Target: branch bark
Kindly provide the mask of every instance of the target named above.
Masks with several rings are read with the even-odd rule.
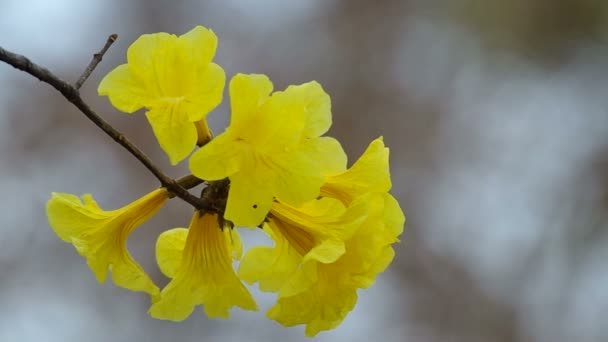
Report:
[[[118,37],[117,34],[111,34],[108,38],[103,48],[99,52],[94,54],[93,58],[87,67],[74,85],[74,89],[75,87],[78,91],[94,70],[98,64],[102,61],[103,57],[112,44],[115,42]]]
[[[81,98],[78,89],[55,75],[47,69],[34,63],[26,57],[4,49],[0,45],[0,60],[18,69],[27,73],[45,83],[49,84],[58,91],[70,102],[76,107],[91,121],[115,141],[123,147],[144,165],[160,182],[162,187],[164,187],[170,192],[200,210],[215,211],[210,206],[199,198],[193,195],[173,179],[164,174],[149,158],[122,134],[92,110],[88,104]]]

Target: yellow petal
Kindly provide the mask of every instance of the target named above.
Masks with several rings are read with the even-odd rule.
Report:
[[[288,152],[293,147],[301,142],[302,133],[306,124],[305,108],[295,92],[276,92],[260,107],[259,112],[249,117],[249,121],[246,120],[242,121],[248,125],[239,132],[243,138],[262,152],[269,153],[275,153],[278,151]]]
[[[282,158],[274,158],[275,166],[273,170],[276,174],[274,178],[276,193],[276,197],[282,202],[295,206],[300,206],[306,201],[314,199],[319,195],[324,179],[320,172],[319,168],[321,165],[316,163],[315,159],[315,155],[306,153],[306,151],[293,151],[282,156]]]
[[[201,66],[211,62],[215,54],[218,43],[218,39],[213,31],[202,26],[197,26],[190,31],[180,36],[178,40],[182,42],[182,47],[192,63],[199,63]]]
[[[87,259],[87,263],[95,275],[98,281],[104,282],[109,268],[112,272],[112,277],[116,285],[135,291],[144,291],[154,296],[158,293],[158,289],[139,264],[135,262],[126,248],[126,240],[131,232],[139,225],[156,213],[168,198],[168,192],[164,189],[158,189],[122,208],[111,211],[103,211],[95,202],[90,195],[83,196],[84,204],[74,195],[53,193],[47,204],[47,215],[51,226],[60,238],[67,242],[71,242],[80,254]]]
[[[255,227],[262,223],[272,205],[273,198],[272,193],[272,185],[268,181],[265,174],[258,175],[259,170],[254,169],[248,174],[239,173],[230,177],[231,182],[224,216],[237,226],[246,227]]]
[[[360,288],[368,288],[372,286],[375,282],[377,275],[383,272],[389,266],[393,259],[395,255],[394,249],[390,246],[384,246],[380,251],[380,252],[376,257],[373,263],[367,270],[366,272],[353,276],[353,284]]]
[[[329,95],[325,92],[320,84],[314,80],[310,82],[295,86],[289,86],[285,92],[293,92],[296,97],[301,101],[305,109],[306,125],[303,132],[302,139],[308,139],[318,137],[327,132],[330,127],[332,122],[331,113],[331,101]]]
[[[169,156],[171,164],[175,165],[188,156],[192,151],[196,145],[198,137],[197,131],[195,125],[188,120],[188,114],[180,105],[180,103],[169,104],[162,107],[148,111],[146,115],[153,129],[154,133],[162,148]]]
[[[318,261],[322,263],[330,263],[334,262],[343,255],[346,251],[345,247],[344,242],[337,239],[327,239],[314,247],[304,256],[303,262],[310,260],[314,260]]]
[[[359,202],[368,204],[369,210],[369,214],[359,230],[349,239],[345,242],[346,252],[334,265],[344,276],[345,281],[354,286],[361,288],[365,288],[371,286],[374,282],[377,275],[386,269],[394,257],[394,251],[391,246],[393,243],[398,242],[398,235],[401,233],[402,225],[398,228],[389,226],[393,223],[387,223],[386,217],[388,211],[392,211],[391,205],[386,199],[391,195],[378,193],[371,193],[356,199],[355,203]]]
[[[103,210],[97,203],[94,199],[91,194],[86,194],[82,195],[82,200],[87,208],[91,209],[94,213],[96,211],[101,211]],[[79,203],[80,201],[77,196],[69,195],[71,196],[75,199],[75,203]]]
[[[66,242],[71,242],[73,237],[77,237],[83,231],[96,228],[100,225],[98,223],[107,219],[107,215],[90,208],[89,206],[83,205],[79,197],[71,194],[53,192],[50,199],[47,203],[47,215],[51,226],[60,239]]]
[[[229,242],[232,258],[235,260],[240,260],[242,255],[243,247],[242,241],[240,235],[236,229],[224,228],[223,230],[225,238]]]
[[[276,197],[283,202],[295,206],[300,206],[305,202],[313,199],[317,197],[324,182],[324,175],[329,173],[343,171],[346,165],[346,156],[341,146],[337,140],[327,137],[322,137],[309,140],[300,145],[295,149],[279,157],[274,158],[276,177],[273,179],[276,184]]]
[[[314,172],[324,175],[335,174],[346,170],[347,160],[346,154],[338,140],[330,137],[319,137],[321,138],[310,139],[303,142],[303,143],[297,147],[300,152],[313,157],[316,162],[316,167],[319,169]]]
[[[243,74],[239,73],[232,78],[229,85],[230,91],[231,115],[231,125],[237,125],[248,120],[248,117],[258,111],[259,107],[269,98],[273,89],[273,85],[269,78],[265,75],[259,74]]]
[[[406,220],[405,216],[397,200],[391,195],[387,193],[384,196],[384,204],[385,208],[384,213],[384,222],[387,228],[391,231],[393,235],[398,236],[402,234]]]
[[[237,277],[232,267],[232,242],[220,228],[216,214],[200,214],[196,212],[190,225],[180,264],[173,279],[161,292],[160,299],[152,305],[149,312],[155,318],[180,321],[188,317],[197,305],[203,304],[205,313],[210,317],[228,318],[230,307],[238,306],[246,310],[256,310],[257,306],[250,294]]]
[[[127,50],[127,59],[130,70],[134,78],[145,85],[149,85],[148,89],[153,97],[159,97],[172,95],[171,89],[175,89],[179,85],[175,84],[176,79],[173,75],[172,67],[176,66],[176,60],[178,57],[176,53],[178,42],[178,38],[174,35],[162,32],[153,34],[145,34],[139,37]]]
[[[156,259],[161,272],[168,277],[174,277],[178,268],[180,267],[182,253],[184,248],[188,231],[186,228],[175,228],[164,232],[159,236],[156,245]]]
[[[334,138],[317,138],[310,140],[287,152],[277,153],[270,155],[264,153],[250,154],[248,163],[242,163],[243,175],[236,175],[230,178],[233,183],[235,177],[250,179],[249,188],[242,191],[251,192],[252,186],[262,186],[273,192],[280,201],[295,206],[300,206],[306,201],[316,198],[324,181],[323,174],[333,171],[344,170],[346,162],[346,156],[339,143]],[[243,205],[242,210],[253,205],[253,203]],[[230,191],[237,191],[233,184]],[[254,196],[250,194],[248,198]]]
[[[184,109],[188,114],[188,121],[195,122],[201,120],[210,112],[222,102],[224,85],[225,85],[225,72],[220,66],[214,63],[209,63],[206,67],[195,73],[195,71],[187,71],[193,74],[191,85],[184,89],[183,94],[183,103]]]
[[[362,201],[357,201],[343,211],[327,213],[319,207],[319,214],[315,213],[311,213],[311,210],[304,210],[297,208],[278,202],[273,203],[271,212],[271,216],[275,219],[283,222],[287,225],[282,235],[288,235],[289,232],[293,232],[297,228],[310,234],[316,236],[315,241],[319,242],[323,240],[332,239],[345,241],[353,235],[367,218],[368,214],[368,204]],[[323,204],[333,206],[333,201],[323,201]],[[314,246],[310,246],[309,251]]]
[[[389,166],[389,150],[384,145],[382,137],[373,141],[362,155],[351,168],[344,172],[328,176],[321,190],[323,195],[341,199],[344,203],[348,203],[358,196],[370,192],[386,192],[391,188],[391,184]]]
[[[113,106],[121,111],[128,113],[132,113],[144,107],[152,104],[153,100],[150,95],[140,82],[132,76],[127,64],[123,64],[114,69],[103,78],[98,87],[98,94],[101,96],[108,96]]]
[[[202,179],[209,180],[219,180],[231,176],[241,169],[243,155],[245,154],[242,150],[244,147],[242,143],[232,140],[231,136],[224,133],[213,139],[194,153],[190,159],[189,164],[189,168],[194,175]]]
[[[231,123],[228,131],[235,139],[243,142],[259,153],[267,153],[271,154],[281,151],[285,152],[291,147],[299,143],[305,123],[304,106],[294,93],[278,92],[273,93],[271,97],[260,103],[258,108],[246,109],[264,99],[264,95],[271,85],[262,75],[255,75],[256,78],[239,78],[235,84],[237,94],[243,93],[240,97],[253,97],[248,100],[237,100],[235,95],[231,93],[231,101],[238,101],[235,104],[238,111],[231,116]]]
[[[273,227],[274,223],[264,225],[264,231],[271,236],[275,243],[275,247],[255,247],[248,250],[239,265],[238,276],[250,284],[259,282],[259,286],[262,291],[275,292],[279,291],[284,284],[298,267],[301,257],[289,244],[287,240],[279,233],[275,233]]]
[[[300,265],[295,272],[291,274],[278,293],[278,298],[282,298],[291,297],[311,290],[319,281],[319,272],[320,264],[313,262],[308,262]]]
[[[285,326],[292,326],[302,324],[306,325],[306,335],[310,337],[314,336],[321,331],[333,329],[342,322],[345,317],[355,306],[357,299],[356,288],[337,286],[337,279],[329,272],[322,272],[326,276],[318,282],[316,286],[307,291],[301,292],[296,295],[287,297],[281,297],[273,307],[267,312],[267,316]]]

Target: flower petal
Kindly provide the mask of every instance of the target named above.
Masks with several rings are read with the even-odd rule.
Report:
[[[242,241],[240,235],[236,229],[232,228],[226,228],[226,226],[223,230],[226,240],[229,241],[230,249],[233,260],[240,260],[242,256],[243,246]]]
[[[344,242],[337,239],[327,239],[318,244],[307,253],[302,260],[302,262],[306,262],[310,260],[318,261],[322,263],[330,263],[334,262],[343,255],[346,251],[345,247]]]
[[[93,219],[101,221],[106,220],[107,216],[95,210],[83,205],[79,197],[71,194],[53,192],[50,199],[47,203],[47,215],[51,226],[60,239],[66,242],[72,242],[72,238],[79,235],[83,231],[90,229],[94,229],[99,226]]]
[[[406,220],[405,216],[397,200],[391,195],[387,193],[384,197],[384,222],[388,230],[391,231],[394,236],[398,236],[402,234]]]
[[[301,101],[296,97],[294,93],[276,92],[257,107],[247,110],[248,107],[253,106],[263,98],[270,85],[264,81],[263,75],[257,75],[259,79],[253,80],[249,79],[241,80],[237,79],[238,91],[243,93],[240,97],[252,97],[247,100],[239,100],[235,104],[239,110],[232,115],[230,126],[227,131],[232,135],[234,139],[242,141],[260,153],[273,154],[279,152],[287,152],[290,148],[299,143],[305,123],[304,108]],[[236,95],[231,93],[231,101],[235,100]]]
[[[184,248],[188,231],[186,228],[175,228],[164,232],[158,237],[156,245],[156,259],[161,272],[168,277],[174,277],[178,268],[180,267],[182,253]]]
[[[345,171],[347,164],[347,158],[346,154],[338,140],[330,137],[320,137],[305,141],[298,147],[298,151],[307,155],[312,156],[316,162],[314,165],[319,169],[314,171],[324,176]]]
[[[202,179],[209,180],[219,180],[231,176],[241,169],[242,161],[243,154],[242,150],[244,148],[243,144],[232,140],[231,136],[224,133],[213,139],[194,153],[190,159],[189,164],[189,168],[194,175]]]
[[[321,190],[323,195],[341,199],[344,203],[348,203],[358,196],[370,192],[386,192],[392,187],[391,183],[389,165],[389,150],[384,145],[382,137],[373,140],[366,150],[358,160],[346,171],[326,177],[326,181]]]
[[[131,44],[127,51],[127,59],[130,71],[135,79],[148,86],[148,90],[152,97],[158,98],[172,95],[170,89],[175,89],[178,85],[174,83],[178,80],[172,76],[176,63],[177,54],[175,53],[178,45],[178,38],[174,35],[163,32],[151,34],[144,34]]]
[[[306,201],[314,199],[319,195],[324,179],[319,170],[320,165],[315,162],[315,156],[299,150],[290,153],[286,153],[280,158],[274,158],[275,166],[273,169],[276,174],[274,181],[276,188],[276,196],[280,201],[293,206],[300,206]]]
[[[218,43],[218,39],[214,32],[211,30],[199,25],[188,32],[178,37],[178,39],[182,44],[184,52],[192,63],[197,63],[200,65],[204,65],[211,62],[215,54]]]
[[[273,84],[267,76],[262,74],[243,74],[239,73],[232,78],[229,85],[231,109],[231,125],[238,125],[242,122],[247,121],[247,117],[257,112],[260,106],[269,98],[273,88]]]
[[[272,169],[277,173],[274,181],[276,184],[276,197],[282,202],[295,206],[300,206],[305,202],[316,198],[320,193],[320,189],[324,182],[324,174],[332,173],[343,171],[346,166],[346,155],[339,142],[335,139],[328,137],[322,137],[308,140],[299,145],[297,148],[284,154],[275,156],[272,160],[276,166]]]
[[[166,152],[169,157],[171,164],[175,165],[187,157],[192,151],[196,145],[198,137],[195,125],[189,121],[187,112],[177,103],[173,104],[167,104],[159,108],[155,108],[147,112],[146,115],[157,139],[162,149]]]
[[[284,91],[286,92],[275,92],[260,108],[258,113],[250,116],[248,121],[244,121],[245,126],[239,132],[244,139],[253,145],[261,152],[271,154],[279,151],[288,152],[295,146],[301,142],[302,133],[306,124],[305,108],[302,103],[301,99],[297,97],[297,93]]]
[[[237,226],[254,228],[261,224],[269,211],[273,201],[271,184],[265,179],[266,175],[262,174],[260,175],[256,174],[259,170],[254,169],[248,174],[239,173],[229,177],[231,181],[224,218],[231,221]]]
[[[123,64],[114,69],[103,78],[98,87],[98,94],[101,96],[108,96],[110,101],[114,107],[123,112],[132,113],[144,107],[151,105],[154,100],[150,96],[150,95],[140,82],[132,76],[128,64]]]
[[[301,264],[299,268],[291,275],[283,285],[278,293],[278,298],[290,297],[310,290],[319,280],[319,276],[318,272],[319,268],[319,264],[311,262]]]
[[[302,103],[305,109],[306,121],[306,125],[304,129],[302,139],[316,138],[327,132],[330,127],[332,122],[331,113],[331,100],[328,94],[323,89],[319,83],[315,81],[312,81],[301,85],[289,86],[285,92],[293,92],[295,97],[297,97]]]
[[[273,223],[264,224],[264,230],[275,242],[275,247],[255,247],[248,250],[239,265],[238,276],[250,284],[259,282],[259,286],[262,291],[274,292],[278,292],[291,275],[298,267],[301,257],[289,244],[287,240],[280,234],[274,232]]]
[[[356,288],[337,286],[338,280],[331,272],[323,271],[324,278],[320,279],[316,286],[292,296],[284,297],[280,297],[276,304],[267,312],[267,316],[285,326],[292,326],[302,324],[306,324],[306,336],[313,337],[321,331],[332,329],[341,323],[346,316],[355,306],[357,299]]]
[[[214,63],[208,63],[192,80],[193,84],[184,91],[184,105],[187,112],[189,121],[193,122],[201,120],[210,112],[221,103],[223,96],[223,91],[225,83],[225,72],[220,66]]]
[[[356,275],[353,276],[353,284],[360,288],[368,288],[372,286],[375,282],[377,275],[383,272],[390,264],[394,258],[395,252],[393,248],[389,245],[384,247],[383,247],[376,257],[372,265],[368,268],[367,272]]]

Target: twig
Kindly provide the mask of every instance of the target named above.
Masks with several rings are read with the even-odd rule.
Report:
[[[175,180],[177,184],[184,188],[185,189],[190,189],[195,187],[205,182],[204,180],[200,179],[193,175],[187,175]],[[175,197],[172,193],[169,197]]]
[[[103,48],[99,52],[94,54],[91,61],[80,77],[74,85],[75,89],[79,90],[87,79],[89,77],[96,67],[102,60],[104,55],[110,47],[116,40],[118,36],[117,34],[111,34],[108,38]]]
[[[24,56],[11,52],[0,47],[0,60],[39,79],[41,81],[50,85],[60,92],[65,98],[75,106],[88,118],[115,141],[126,149],[136,158],[160,181],[161,185],[172,193],[200,210],[214,211],[214,210],[199,198],[190,193],[173,179],[164,174],[161,170],[156,167],[150,159],[121,133],[113,127],[93,111],[84,101],[80,96],[78,90],[70,84],[62,80],[47,69],[34,63]]]

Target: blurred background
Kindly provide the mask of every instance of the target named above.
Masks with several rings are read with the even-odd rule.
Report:
[[[371,140],[382,134],[391,151],[393,191],[409,219],[394,262],[371,289],[360,292],[359,304],[339,328],[316,337],[320,341],[572,341],[608,341],[608,214],[608,3],[599,0],[337,1],[256,1],[132,0],[48,1],[0,0],[0,46],[28,56],[66,80],[75,81],[111,32],[120,36],[82,89],[83,97],[101,114],[153,158],[172,177],[187,174],[186,164],[172,169],[159,148],[142,113],[129,116],[118,112],[96,93],[97,84],[108,71],[125,62],[126,49],[140,34],[164,31],[181,35],[199,24],[213,29],[221,39],[215,61],[225,68],[228,78],[238,72],[269,74],[277,89],[317,79],[332,97],[334,124],[329,134],[341,140],[352,161],[357,158]],[[0,341],[306,341],[302,327],[287,329],[264,318],[263,312],[272,305],[273,296],[256,293],[262,313],[234,311],[230,320],[208,320],[199,308],[182,324],[153,320],[147,314],[148,297],[121,289],[108,282],[101,287],[73,248],[57,239],[45,219],[45,204],[52,191],[93,194],[103,208],[110,209],[124,205],[157,186],[157,182],[133,157],[114,143],[50,87],[5,64],[0,64],[0,190]],[[161,286],[167,282],[154,263],[154,243],[160,231],[188,224],[192,209],[175,199],[130,237],[128,248]],[[213,128],[219,133],[227,123],[229,108],[226,102],[209,116]],[[245,246],[258,241],[260,234],[246,234]]]

